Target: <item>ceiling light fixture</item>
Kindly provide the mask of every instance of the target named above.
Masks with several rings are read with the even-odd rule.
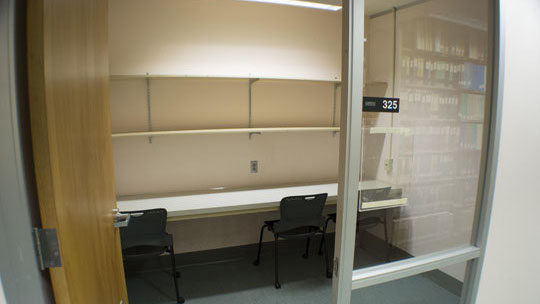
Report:
[[[296,0],[239,0],[241,1],[258,2],[285,5],[297,6],[311,8],[328,10],[335,11],[342,9],[342,7],[340,6],[328,4],[313,2],[304,1]]]

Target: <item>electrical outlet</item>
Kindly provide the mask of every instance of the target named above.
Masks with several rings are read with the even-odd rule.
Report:
[[[251,173],[258,173],[258,161],[256,160],[254,160],[250,162],[250,169]]]
[[[389,174],[392,172],[393,168],[393,159],[386,159],[384,163],[384,167],[385,171]]]

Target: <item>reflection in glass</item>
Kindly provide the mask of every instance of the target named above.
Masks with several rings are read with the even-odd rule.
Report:
[[[465,262],[449,268],[440,269],[417,275],[397,280],[352,291],[351,304],[431,304],[435,303],[440,304],[458,304],[460,301],[463,282],[458,278],[454,277],[454,269],[462,269],[466,267]]]
[[[359,217],[356,242],[355,269],[430,253],[470,243],[475,211],[483,133],[488,54],[487,1],[448,1],[434,0],[397,10],[395,17],[397,31],[394,33],[394,13],[390,13],[367,19],[367,32],[364,96],[400,97],[400,113],[363,113],[363,132],[361,182],[374,181],[386,185],[360,193]],[[458,277],[465,275],[463,268],[458,271]],[[394,34],[396,46],[394,53]]]

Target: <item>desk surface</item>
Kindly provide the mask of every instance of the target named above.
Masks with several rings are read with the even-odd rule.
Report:
[[[202,194],[126,200],[118,201],[118,208],[122,211],[130,211],[157,208],[167,208],[169,220],[177,220],[227,215],[260,212],[278,210],[280,201],[283,197],[290,196],[324,193],[328,193],[328,202],[334,204],[337,197],[337,183],[323,184],[313,185],[237,191]],[[386,201],[376,202],[370,209],[377,209],[401,206],[407,204],[407,199],[395,199]],[[390,187],[393,185],[381,181],[372,180],[368,181],[363,181],[359,183],[359,189],[363,190]]]

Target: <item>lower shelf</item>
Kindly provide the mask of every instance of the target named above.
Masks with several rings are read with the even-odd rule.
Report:
[[[254,133],[275,133],[282,132],[280,133],[295,132],[318,132],[322,131],[339,132],[340,128],[338,127],[277,127],[275,128],[241,128],[219,129],[184,130],[163,131],[141,132],[117,133],[113,133],[111,137],[115,138],[119,137],[154,136],[181,135],[200,134],[228,134],[243,133],[247,134]]]
[[[247,134],[278,133],[307,132],[339,132],[341,128],[337,127],[273,127],[269,128],[240,128],[218,129],[183,130],[160,131],[138,132],[115,133],[111,134],[113,138],[128,137],[149,137],[175,135],[190,135],[213,134]],[[380,133],[388,134],[392,133],[409,135],[411,131],[407,128],[371,127],[369,132],[372,134],[382,134]]]

